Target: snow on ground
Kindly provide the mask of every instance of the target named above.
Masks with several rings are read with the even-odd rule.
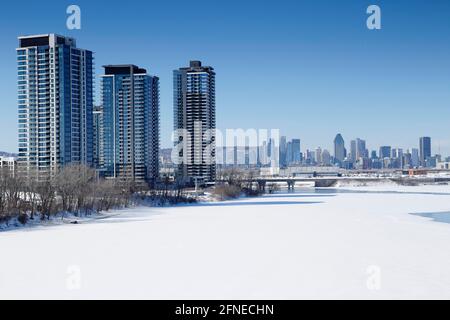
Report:
[[[78,299],[82,298],[217,299],[264,299],[355,298],[360,299],[403,298],[450,299],[450,224],[436,222],[409,213],[440,212],[450,211],[450,186],[428,186],[408,187],[390,186],[347,187],[343,189],[299,190],[294,194],[282,193],[263,197],[224,202],[166,208],[140,208],[120,211],[111,218],[86,222],[76,225],[65,225],[0,232],[0,298],[37,298]]]
[[[41,220],[41,215],[37,213],[32,221],[30,218],[24,226],[17,217],[13,218],[8,221],[0,222],[0,232],[22,229],[33,228],[38,228],[54,226],[66,224],[78,223],[83,222],[89,222],[94,220],[105,219],[121,213],[116,212],[110,213],[106,212],[94,213],[86,215],[84,214],[77,216],[72,213],[67,212],[63,213],[59,213],[49,219]]]

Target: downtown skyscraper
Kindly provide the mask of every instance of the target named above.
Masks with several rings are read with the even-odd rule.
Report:
[[[190,61],[189,67],[184,67],[173,71],[174,99],[174,124],[176,151],[178,157],[176,175],[178,180],[184,183],[191,183],[197,181],[211,182],[216,180],[216,159],[215,140],[216,118],[215,83],[215,73],[213,68],[208,66],[202,66],[201,61]]]
[[[334,155],[336,163],[337,163],[340,165],[341,165],[346,157],[345,141],[344,140],[341,134],[337,134],[334,140]]]
[[[390,158],[392,153],[392,147],[390,146],[381,146],[379,150],[379,158],[382,159]]]
[[[302,161],[301,146],[301,140],[299,139],[292,139],[292,162],[298,164]]]
[[[279,159],[280,167],[284,168],[287,167],[288,164],[287,159],[287,148],[288,144],[286,136],[282,136],[280,139],[279,154]]]
[[[133,65],[104,65],[105,72],[101,79],[102,89],[102,105],[103,109],[102,120],[102,135],[103,139],[102,148],[102,156],[104,176],[124,179],[152,184],[159,179],[159,77],[148,75],[146,70]]]
[[[79,164],[92,165],[93,161],[93,53],[88,50],[77,48],[75,39],[54,34],[23,36],[18,38],[20,46],[16,49],[17,55],[18,77],[19,148],[18,163],[21,170],[30,173],[38,173],[42,174],[55,173],[59,167],[71,164]]]
[[[424,167],[426,167],[428,166],[427,161],[431,156],[431,138],[429,137],[420,137],[419,141],[420,159],[420,165]]]

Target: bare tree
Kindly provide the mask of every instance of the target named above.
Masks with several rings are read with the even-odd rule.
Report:
[[[6,197],[7,191],[6,170],[4,169],[0,169],[0,221],[3,221],[7,219],[8,210],[7,205],[7,195]]]
[[[54,180],[49,176],[39,181],[36,185],[36,191],[39,195],[40,199],[38,209],[41,215],[41,220],[50,219],[51,214],[52,214],[56,211],[55,204],[56,200]]]
[[[25,196],[25,200],[27,203],[27,211],[29,211],[31,221],[32,220],[34,220],[35,215],[38,209],[38,206],[40,198],[38,192],[37,193],[38,187],[38,181],[35,176],[30,176],[32,177],[24,178]]]
[[[83,165],[70,165],[62,168],[55,174],[46,173],[33,174],[29,172],[25,175],[13,174],[8,170],[0,170],[0,221],[8,221],[13,217],[24,218],[20,221],[25,221],[29,218],[34,219],[35,215],[39,213],[41,220],[50,219],[53,214],[61,213],[62,220],[67,212],[78,214],[88,214],[94,211],[98,212],[114,208],[127,206],[133,201],[137,201],[146,197],[150,194],[167,197],[171,201],[185,197],[183,186],[171,190],[167,184],[161,193],[150,191],[144,182],[136,182],[129,172],[116,179],[105,179],[97,177],[96,172],[92,169]]]

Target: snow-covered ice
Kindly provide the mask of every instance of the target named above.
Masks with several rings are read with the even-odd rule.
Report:
[[[166,208],[141,207],[122,211],[107,219],[85,222],[80,224],[30,228],[0,233],[0,299],[37,298],[78,299],[82,298],[167,299],[266,299],[353,298],[362,299],[401,298],[450,298],[450,224],[440,223],[410,213],[450,212],[450,186],[428,186],[408,187],[379,185],[371,187],[348,187],[344,189],[310,190],[298,190],[293,194],[285,193],[233,201]]]

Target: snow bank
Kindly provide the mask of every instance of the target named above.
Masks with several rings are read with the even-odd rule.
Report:
[[[398,184],[388,179],[376,181],[360,181],[354,180],[348,179],[350,180],[338,180],[335,186],[335,187],[339,188],[356,187],[377,186],[381,187],[392,186],[397,186]]]
[[[50,219],[41,220],[40,214],[36,214],[33,220],[29,219],[27,223],[23,225],[19,220],[17,216],[7,221],[0,223],[0,232],[6,232],[8,231],[22,229],[22,228],[27,229],[39,227],[43,227],[58,226],[68,224],[75,224],[83,222],[87,222],[92,221],[98,219],[103,219],[111,216],[118,213],[110,213],[106,212],[98,213],[91,213],[87,215],[84,214],[77,216],[74,213],[59,213],[50,217]]]

